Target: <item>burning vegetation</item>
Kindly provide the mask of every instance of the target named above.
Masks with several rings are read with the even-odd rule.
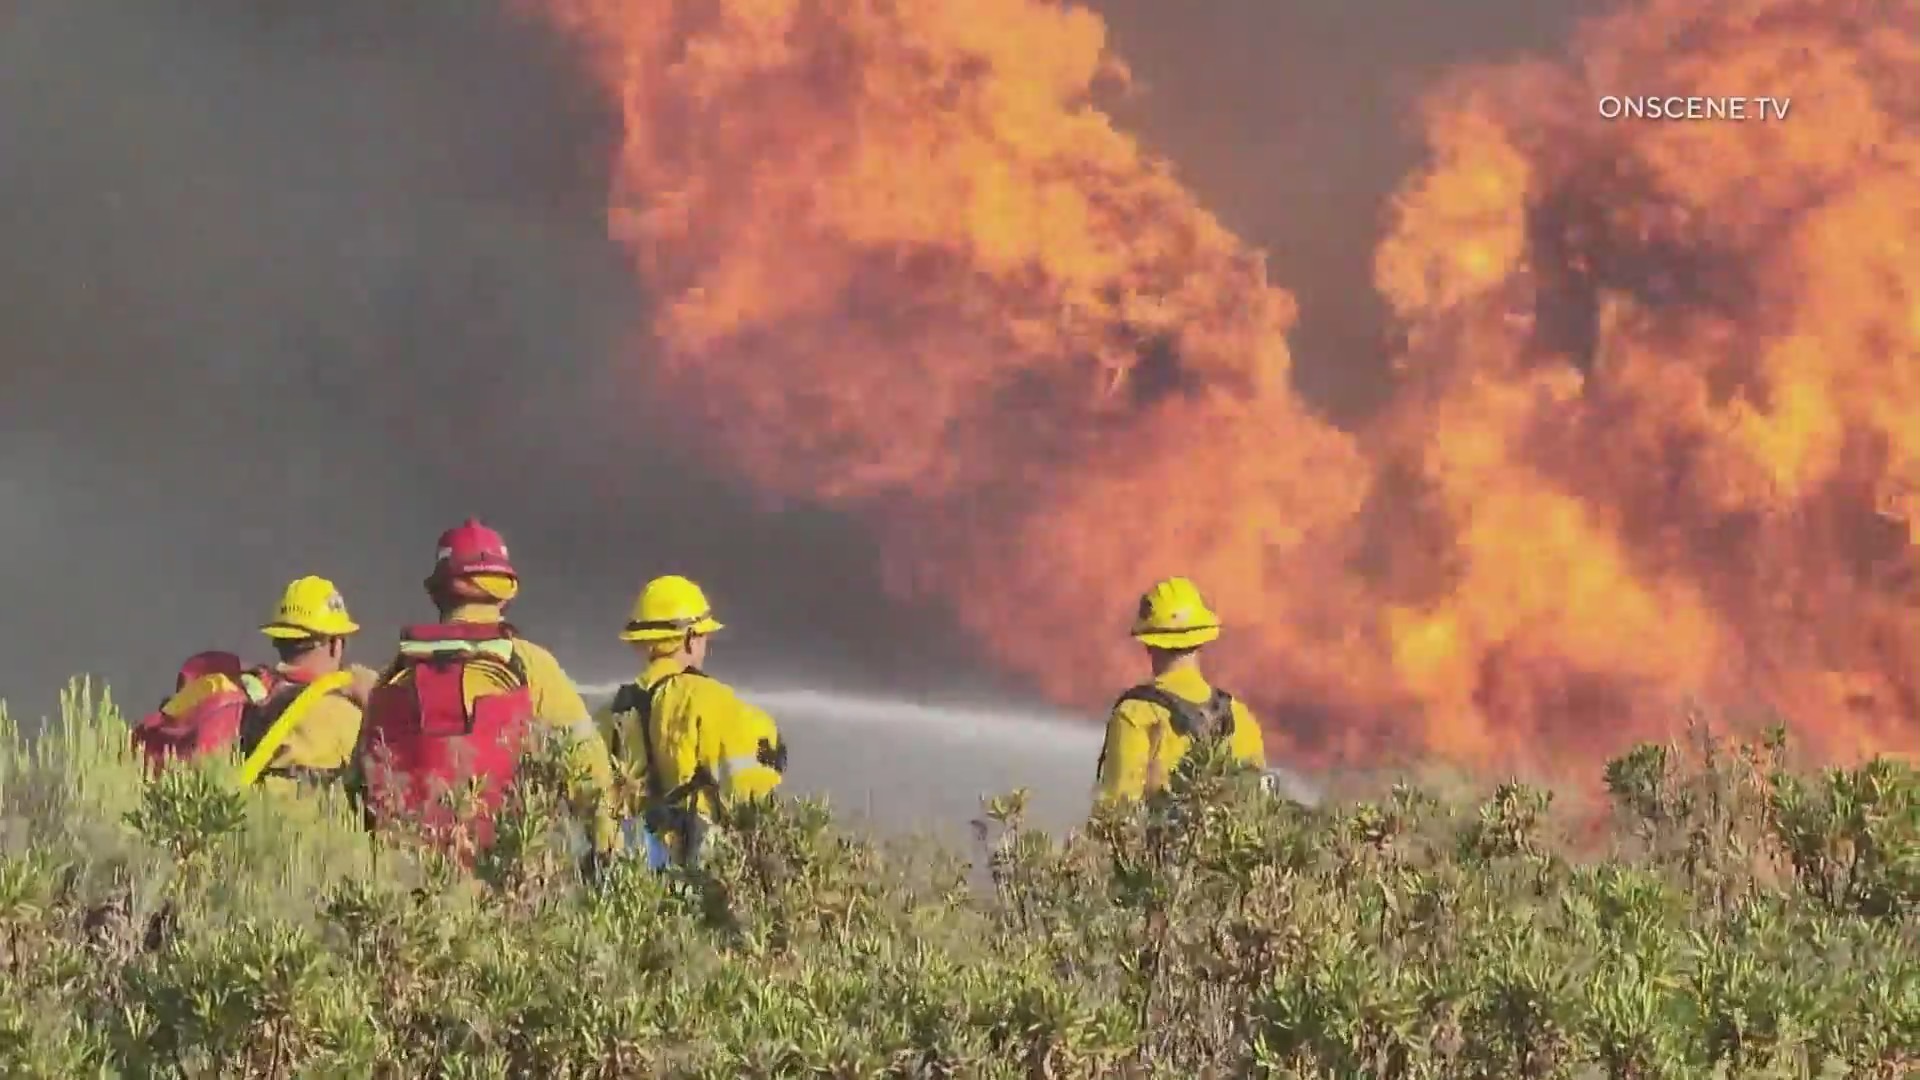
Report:
[[[1519,737],[1566,747],[1658,730],[1677,692],[1787,711],[1837,756],[1912,743],[1920,713],[1920,594],[1909,487],[1920,465],[1920,88],[1902,74],[1920,62],[1920,26],[1911,3],[1833,5],[1783,0],[1707,6],[1659,1],[1589,25],[1568,63],[1468,72],[1433,96],[1427,122],[1433,160],[1406,188],[1377,262],[1377,284],[1410,327],[1409,390],[1376,433],[1375,460],[1398,462],[1448,527],[1441,536],[1408,531],[1394,540],[1428,563],[1436,543],[1451,553],[1445,581],[1392,606],[1398,671],[1413,684],[1433,746]],[[1676,94],[1790,90],[1800,114],[1766,123],[1598,123],[1592,102],[1617,88],[1653,85]]]
[[[1565,59],[1463,71],[1428,99],[1426,165],[1406,182],[1377,255],[1377,285],[1405,327],[1404,386],[1381,417],[1351,432],[1320,418],[1293,393],[1287,339],[1296,307],[1253,252],[1091,102],[1102,79],[1125,79],[1092,13],[1039,0],[547,0],[549,15],[588,42],[626,121],[611,219],[653,291],[658,358],[642,373],[688,429],[725,428],[713,445],[756,486],[860,512],[888,539],[888,577],[900,590],[939,596],[1003,658],[1062,700],[1096,705],[1136,674],[1120,626],[1135,592],[1159,575],[1184,572],[1216,595],[1233,629],[1217,648],[1220,680],[1254,700],[1298,755],[1353,760],[1393,748],[1481,763],[1567,764],[1667,730],[1685,696],[1793,714],[1819,748],[1840,757],[1912,742],[1920,715],[1920,250],[1920,24],[1911,2],[1649,1],[1588,25]],[[1790,121],[1607,123],[1594,101],[1651,86],[1666,94],[1791,94]]]

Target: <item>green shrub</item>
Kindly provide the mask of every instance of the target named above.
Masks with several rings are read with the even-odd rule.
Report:
[[[840,830],[821,804],[783,800],[749,808],[699,872],[656,875],[627,860],[585,879],[564,827],[563,777],[543,762],[503,814],[500,843],[471,869],[407,837],[371,839],[336,798],[233,791],[231,762],[213,761],[145,782],[111,700],[74,686],[42,736],[31,741],[0,717],[0,1074],[11,1076],[1069,1077],[1906,1077],[1920,1064],[1920,776],[1891,760],[1806,775],[1788,767],[1783,735],[1738,747],[1705,737],[1633,750],[1605,769],[1613,819],[1602,852],[1570,844],[1576,823],[1544,788],[1502,784],[1476,805],[1401,784],[1366,799],[1309,809],[1262,795],[1255,780],[1216,755],[1195,754],[1145,807],[1103,812],[1063,839],[1029,828],[1020,792],[989,801],[976,828],[980,859],[926,847],[901,850]]]

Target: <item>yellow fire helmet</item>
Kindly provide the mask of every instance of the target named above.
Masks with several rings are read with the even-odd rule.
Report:
[[[341,594],[330,580],[316,576],[306,576],[291,582],[287,587],[271,619],[260,628],[262,633],[272,638],[285,639],[347,636],[361,629],[351,618]]]
[[[619,637],[622,641],[641,642],[672,641],[690,632],[701,636],[723,629],[723,625],[713,618],[707,597],[697,584],[681,575],[667,575],[648,582],[636,599],[628,622]]]
[[[1187,649],[1215,640],[1220,635],[1220,620],[1208,607],[1196,586],[1186,577],[1171,577],[1157,583],[1141,597],[1131,635],[1143,644],[1163,649]]]

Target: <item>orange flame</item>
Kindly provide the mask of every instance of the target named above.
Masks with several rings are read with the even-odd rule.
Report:
[[[1661,713],[1657,700],[1621,690],[1686,690],[1785,710],[1837,755],[1913,742],[1920,714],[1920,599],[1907,532],[1884,516],[1920,460],[1920,103],[1909,77],[1920,51],[1913,4],[1755,0],[1711,6],[1655,0],[1586,27],[1574,66],[1525,65],[1466,74],[1434,96],[1428,125],[1434,160],[1402,193],[1397,227],[1378,252],[1377,284],[1411,326],[1420,384],[1383,427],[1385,450],[1447,505],[1463,570],[1454,587],[1409,618],[1410,634],[1437,619],[1498,648],[1448,651],[1422,701],[1485,719],[1502,719],[1482,694],[1497,654],[1517,647],[1616,696],[1605,709],[1559,707],[1530,714],[1546,735]],[[1596,116],[1600,97],[1649,88],[1671,95],[1791,94],[1788,118],[1737,122],[1606,123]],[[1555,681],[1502,665],[1497,677],[1537,691]]]
[[[1139,675],[1122,627],[1136,592],[1165,573],[1194,576],[1232,622],[1216,653],[1222,681],[1247,693],[1300,752],[1359,759],[1389,746],[1482,762],[1585,754],[1666,729],[1682,694],[1787,709],[1838,755],[1912,740],[1920,710],[1912,477],[1920,476],[1920,255],[1914,249],[1920,150],[1910,72],[1920,48],[1910,0],[1834,7],[1809,0],[1654,1],[1586,28],[1574,63],[1468,71],[1431,99],[1429,165],[1407,183],[1377,260],[1377,283],[1408,327],[1407,385],[1385,417],[1356,436],[1316,418],[1290,390],[1292,297],[1266,280],[1263,262],[1090,102],[1100,78],[1124,78],[1092,13],[1038,0],[546,0],[550,15],[589,42],[626,119],[612,222],[657,293],[661,361],[645,374],[675,414],[758,486],[866,512],[887,538],[893,585],[946,598],[960,621],[1060,699],[1092,704]],[[1609,124],[1595,115],[1598,96],[1652,87],[1669,94],[1792,94],[1790,119],[1743,123]]]

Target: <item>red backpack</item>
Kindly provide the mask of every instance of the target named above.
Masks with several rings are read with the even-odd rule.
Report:
[[[404,629],[397,663],[369,699],[364,720],[368,812],[375,825],[406,814],[435,832],[455,823],[451,811],[436,796],[475,777],[481,781],[480,806],[470,822],[476,846],[485,846],[492,837],[492,814],[498,809],[516,772],[520,752],[532,722],[532,700],[524,667],[513,647],[513,628],[505,623],[414,625]],[[511,674],[514,689],[478,695],[469,708],[464,687],[468,667],[479,663]]]
[[[239,658],[230,652],[206,651],[189,658],[178,670],[175,693],[133,727],[132,737],[135,747],[144,755],[150,773],[156,773],[170,760],[193,758],[226,750],[238,739],[249,709],[265,705],[279,687],[282,678],[270,668],[244,669]],[[198,694],[184,693],[190,685],[202,688]]]
[[[198,653],[183,662],[177,674],[175,692],[184,689],[188,683],[212,674],[220,674],[236,680],[245,669],[242,661],[236,654],[224,651],[210,650]]]

